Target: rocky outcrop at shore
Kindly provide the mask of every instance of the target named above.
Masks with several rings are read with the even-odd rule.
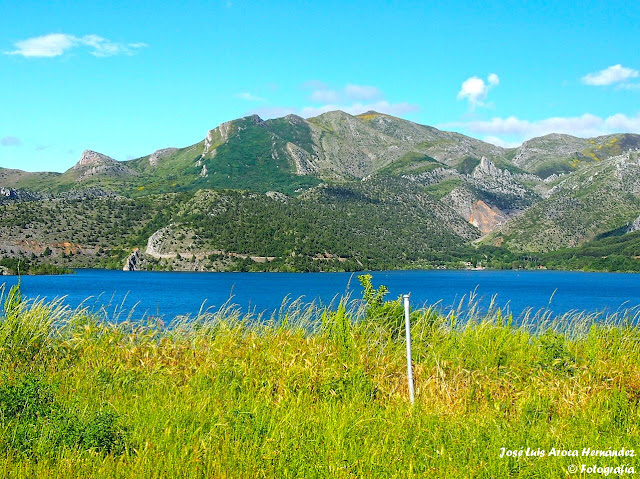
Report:
[[[123,267],[123,271],[135,271],[139,269],[140,257],[140,253],[138,249],[136,249],[128,256]]]

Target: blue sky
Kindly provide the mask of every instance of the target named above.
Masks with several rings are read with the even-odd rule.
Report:
[[[640,5],[629,1],[423,2],[263,2],[229,1],[136,2],[0,1],[0,166],[35,171],[63,171],[75,164],[84,149],[92,149],[121,160],[142,156],[162,147],[193,145],[219,123],[255,112],[266,118],[295,113],[308,117],[334,108],[354,113],[375,109],[420,123],[457,131],[501,145],[516,145],[526,139],[555,131],[587,136],[626,131],[640,133],[640,40],[637,35]]]

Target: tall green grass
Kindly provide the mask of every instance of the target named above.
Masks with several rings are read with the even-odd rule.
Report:
[[[517,319],[494,307],[481,313],[473,294],[446,316],[431,306],[411,311],[416,399],[412,407],[408,399],[400,301],[385,301],[385,289],[372,287],[370,278],[362,277],[364,299],[339,298],[328,308],[289,300],[269,318],[243,313],[231,304],[193,317],[180,317],[168,327],[157,321],[111,323],[82,309],[71,311],[60,304],[23,301],[17,288],[4,295],[0,329],[0,477],[94,477],[98,478],[193,477],[308,477],[571,477],[567,468],[573,464],[628,465],[640,470],[638,458],[500,457],[501,449],[605,449],[626,447],[640,452],[638,405],[640,398],[640,331],[636,328],[637,310],[605,315],[573,313],[554,318],[546,311],[530,312]]]

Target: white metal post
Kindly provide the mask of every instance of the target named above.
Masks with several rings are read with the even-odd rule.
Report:
[[[415,403],[414,402],[414,389],[412,369],[411,346],[411,331],[410,322],[409,299],[409,294],[403,294],[404,306],[405,325],[406,339],[407,363],[408,384],[411,404]]]

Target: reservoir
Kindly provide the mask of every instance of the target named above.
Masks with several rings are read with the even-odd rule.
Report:
[[[360,273],[199,273],[177,272],[128,272],[109,270],[85,269],[70,275],[46,276],[22,276],[21,283],[23,294],[28,298],[64,298],[64,302],[73,308],[83,305],[107,315],[112,320],[138,319],[150,316],[159,317],[167,322],[179,315],[195,315],[202,309],[215,310],[228,301],[245,311],[262,312],[267,315],[279,308],[285,297],[328,305],[341,296],[348,294],[353,298],[360,298],[362,293],[357,277]],[[443,311],[458,307],[462,299],[466,305],[472,293],[482,308],[488,308],[492,298],[497,306],[511,311],[518,318],[528,309],[534,312],[547,308],[557,315],[571,311],[598,312],[612,312],[640,306],[640,274],[551,271],[530,271],[405,270],[372,272],[374,286],[387,285],[389,292],[385,299],[394,299],[405,293],[411,293],[412,307],[434,304]],[[19,281],[15,275],[0,278],[7,288]]]

